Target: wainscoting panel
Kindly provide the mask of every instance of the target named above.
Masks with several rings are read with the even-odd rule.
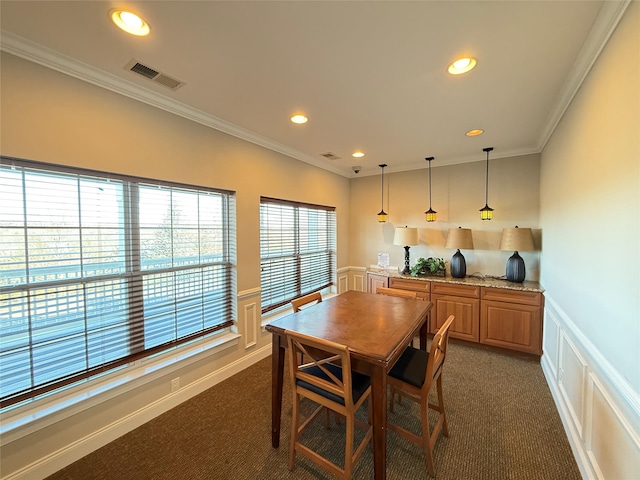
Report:
[[[245,349],[249,349],[257,344],[257,331],[258,327],[257,324],[258,320],[257,309],[257,305],[254,301],[254,303],[244,304],[244,327]]]
[[[548,356],[549,365],[556,381],[558,376],[557,368],[559,361],[559,349],[560,327],[557,319],[551,314],[548,311],[545,316],[544,325],[543,350],[546,356]]]
[[[640,480],[640,396],[581,332],[576,325],[559,307],[546,292],[543,336],[543,353],[541,365],[555,402],[581,473],[585,480]]]
[[[359,274],[353,274],[353,290],[364,292],[366,292],[366,284],[365,275],[357,273]]]
[[[344,274],[346,275],[340,275],[338,278],[338,293],[340,294],[348,290],[348,274]]]
[[[598,479],[629,479],[640,478],[640,440],[618,410],[616,406],[594,374],[589,377],[590,422],[588,433],[587,452],[593,466]]]
[[[585,393],[587,378],[587,365],[569,338],[563,333],[560,338],[560,351],[558,371],[558,382],[560,390],[571,414],[576,429],[581,438],[583,438],[584,412]]]

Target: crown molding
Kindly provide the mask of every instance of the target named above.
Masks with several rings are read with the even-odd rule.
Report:
[[[591,69],[622,17],[631,0],[624,0],[620,1],[604,1],[587,38],[559,94],[552,110],[547,120],[545,128],[540,137],[537,148],[538,152],[542,151]]]
[[[148,90],[128,81],[98,69],[87,64],[11,33],[2,31],[0,38],[0,50],[86,82],[122,95],[230,135],[273,151],[343,176],[347,176],[344,171],[315,158],[266,137],[261,136],[215,116],[206,113],[158,93]]]

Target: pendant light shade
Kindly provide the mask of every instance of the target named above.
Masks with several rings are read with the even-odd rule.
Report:
[[[379,213],[377,214],[379,223],[385,223],[387,220],[388,215],[385,212],[383,207],[384,201],[383,203],[384,195],[384,168],[388,165],[384,164],[380,164],[379,166],[381,169],[381,209]]]
[[[486,151],[486,171],[485,194],[485,206],[479,210],[481,213],[481,220],[491,220],[492,218],[494,209],[488,206],[488,172],[489,158],[489,154],[493,149],[493,147],[482,148],[485,153]]]
[[[435,157],[428,157],[424,159],[429,162],[428,174],[429,172],[429,209],[425,213],[425,217],[427,222],[432,222],[436,220],[436,216],[437,212],[432,209],[431,204],[431,194],[432,190],[431,183],[431,162]]]

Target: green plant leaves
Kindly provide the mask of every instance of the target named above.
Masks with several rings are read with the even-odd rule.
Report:
[[[434,257],[430,257],[426,259],[421,257],[417,261],[417,262],[411,269],[411,275],[414,276],[433,274],[444,271],[446,267],[446,262],[441,258]]]

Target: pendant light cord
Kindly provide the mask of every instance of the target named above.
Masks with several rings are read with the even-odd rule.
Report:
[[[488,205],[488,171],[489,163],[488,165],[489,159],[489,154],[493,149],[493,147],[487,147],[482,150],[486,152],[486,171],[485,192],[485,205]]]
[[[385,164],[380,164],[379,167],[381,167],[381,212],[384,212],[384,167],[388,166]]]
[[[432,207],[432,201],[431,203],[432,197],[432,191],[431,172],[431,162],[432,158],[430,158],[428,159],[429,163],[429,208],[431,211]]]
[[[488,166],[489,156],[489,152],[487,149],[486,156],[486,172],[485,191],[485,204],[488,205]]]

